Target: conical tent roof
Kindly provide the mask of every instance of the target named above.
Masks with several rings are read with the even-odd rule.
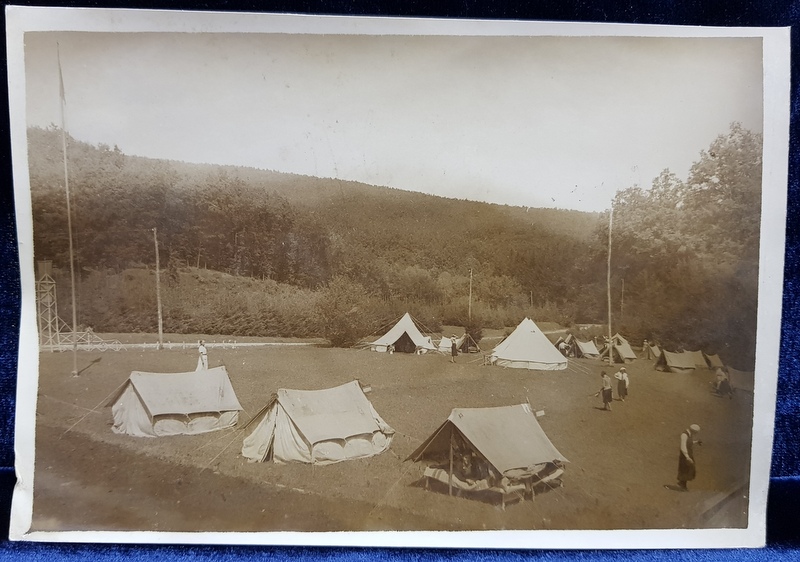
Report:
[[[531,319],[525,318],[509,336],[494,348],[491,357],[492,363],[505,367],[541,370],[556,370],[567,369],[567,360],[552,344]]]
[[[553,445],[540,426],[528,403],[511,406],[480,408],[454,408],[446,421],[421,445],[408,458],[415,461],[425,457],[448,451],[450,444],[450,435],[454,429],[460,433],[473,448],[477,451],[502,474],[514,469],[526,469],[542,464],[556,461],[568,462]]]
[[[437,349],[429,337],[424,336],[417,327],[410,314],[407,311],[396,324],[384,335],[369,346],[374,351],[387,351],[388,346],[393,345],[397,345],[399,341],[404,340],[410,343],[412,347],[417,348],[421,348],[433,351]],[[414,349],[410,349],[413,353]]]

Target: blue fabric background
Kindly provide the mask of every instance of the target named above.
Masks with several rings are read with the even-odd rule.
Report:
[[[501,551],[303,548],[76,545],[13,543],[7,540],[11,494],[15,479],[13,441],[19,295],[18,267],[11,181],[7,88],[0,88],[0,171],[0,264],[0,386],[0,559],[28,561],[93,559],[103,561],[167,559],[183,561],[231,559],[239,561],[266,560],[318,560],[356,562],[371,560],[407,562],[445,562],[486,558],[495,562],[515,562],[527,559],[584,561],[613,560],[759,561],[800,559],[800,393],[800,223],[794,220],[800,206],[798,172],[800,168],[798,72],[800,68],[800,30],[792,29],[791,134],[782,349],[768,513],[768,548],[755,550],[578,551]],[[527,2],[506,0],[354,0],[250,1],[154,0],[54,2],[14,2],[27,5],[52,4],[76,7],[121,7],[151,9],[176,9],[289,12],[301,13],[574,21],[727,26],[800,26],[800,1],[765,1],[721,0],[717,2],[660,0],[643,1],[593,0],[548,0]],[[0,60],[5,61],[5,40],[0,45]]]

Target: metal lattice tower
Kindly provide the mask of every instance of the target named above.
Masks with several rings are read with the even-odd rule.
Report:
[[[68,332],[72,332],[59,317],[58,313],[56,289],[56,283],[52,276],[52,261],[38,261],[38,274],[36,283],[37,305],[37,316],[40,345],[58,347],[62,342],[61,334],[64,329]]]

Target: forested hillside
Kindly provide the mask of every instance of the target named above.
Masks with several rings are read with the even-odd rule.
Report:
[[[79,271],[79,319],[99,331],[152,330],[154,290],[138,271],[154,269],[153,228],[157,229],[161,264],[171,293],[165,298],[166,330],[203,332],[231,330],[243,335],[323,335],[342,345],[371,332],[384,321],[407,310],[431,326],[466,323],[470,270],[473,274],[473,315],[479,325],[498,327],[514,325],[525,315],[566,325],[576,322],[603,322],[606,318],[607,216],[565,210],[520,208],[451,199],[339,180],[315,178],[254,169],[170,162],[125,155],[115,147],[93,146],[69,138],[68,155],[75,241]],[[665,171],[649,190],[636,186],[618,193],[615,204],[612,274],[613,323],[633,339],[656,338],[672,348],[683,346],[752,356],[756,301],[761,159],[760,137],[735,126],[702,154],[685,182]],[[52,259],[59,275],[68,269],[68,245],[60,130],[29,129],[29,153],[36,259]],[[231,276],[233,283],[190,282],[203,269]],[[68,292],[68,275],[58,286]],[[242,291],[232,288],[242,279]]]

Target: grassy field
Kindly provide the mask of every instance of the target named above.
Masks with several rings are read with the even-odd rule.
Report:
[[[368,397],[381,415],[397,432],[389,451],[379,456],[321,467],[246,462],[239,453],[246,431],[235,429],[201,435],[149,439],[118,435],[111,431],[111,410],[104,405],[133,370],[171,372],[194,370],[196,350],[145,350],[79,354],[80,378],[70,378],[71,356],[67,353],[41,353],[37,418],[37,453],[34,489],[34,529],[242,530],[501,529],[647,529],[746,525],[746,506],[723,518],[703,515],[707,508],[748,481],[752,416],[752,396],[740,391],[733,400],[716,398],[709,392],[710,370],[683,375],[655,372],[650,361],[638,360],[630,365],[630,397],[625,403],[616,401],[612,412],[602,411],[600,399],[592,396],[600,386],[599,361],[571,360],[567,371],[540,372],[484,366],[481,354],[461,355],[455,365],[439,353],[422,356],[315,347],[211,349],[208,364],[226,366],[241,404],[240,427],[256,414],[277,388],[320,389],[358,379],[372,387]],[[424,466],[403,460],[447,418],[452,408],[510,405],[526,402],[546,414],[538,420],[556,447],[569,459],[563,486],[501,511],[496,505],[423,490],[419,482]],[[663,486],[674,483],[680,433],[691,423],[701,424],[703,445],[696,448],[698,475],[689,493],[668,492]]]

